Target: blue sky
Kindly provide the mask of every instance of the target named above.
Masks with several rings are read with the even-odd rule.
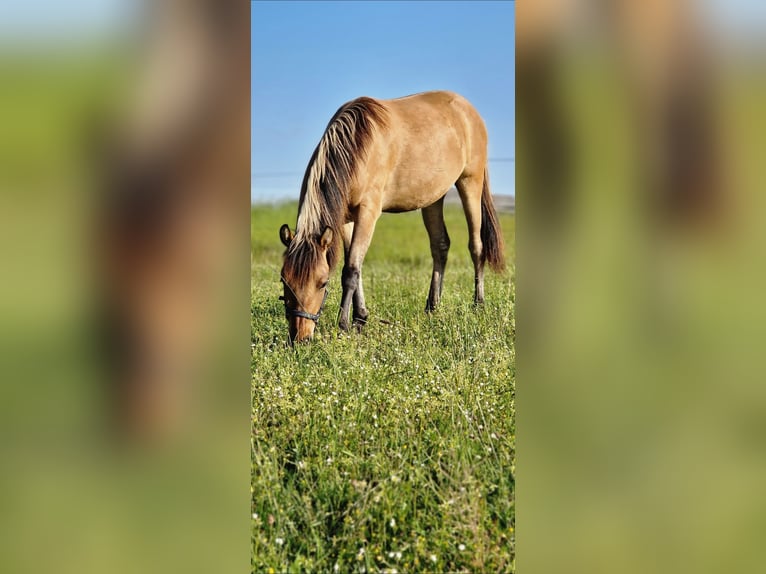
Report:
[[[39,46],[60,48],[62,42],[66,43],[78,40],[106,39],[116,31],[123,31],[128,23],[134,20],[138,11],[137,2],[124,0],[52,0],[18,1],[8,0],[0,3],[0,42],[16,44],[23,43]]]
[[[298,197],[302,175],[311,154],[331,116],[342,103],[362,95],[389,99],[431,89],[448,89],[466,96],[483,116],[489,130],[489,157],[502,160],[489,163],[494,193],[514,194],[514,134],[515,130],[514,47],[514,5],[513,1],[341,2],[274,2],[252,1],[252,200]]]
[[[412,2],[272,2],[252,1],[252,166],[254,191],[263,196],[278,194],[296,197],[305,165],[329,118],[341,103],[360,95],[395,97],[429,89],[442,88],[458,91],[470,99],[487,121],[491,158],[514,157],[514,7],[512,1],[468,2],[444,1]],[[0,50],[7,51],[11,45],[59,51],[80,41],[113,39],[134,24],[141,3],[134,0],[39,0],[35,2],[0,2]],[[708,20],[730,40],[752,37],[761,38],[766,19],[766,3],[761,0],[700,0],[697,6],[707,12]],[[494,162],[490,164],[493,188],[499,193],[513,193],[514,162]],[[273,173],[290,175],[262,177]]]

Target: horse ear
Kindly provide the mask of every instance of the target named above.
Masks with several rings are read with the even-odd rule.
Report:
[[[325,250],[329,248],[333,241],[333,231],[330,227],[326,227],[321,237],[320,236],[319,244],[321,248]]]
[[[280,238],[282,242],[285,246],[289,246],[291,242],[294,237],[294,235],[287,224],[283,224],[280,229]]]

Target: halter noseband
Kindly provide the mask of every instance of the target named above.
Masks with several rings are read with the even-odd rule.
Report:
[[[280,296],[279,299],[285,302],[285,312],[287,316],[300,317],[308,319],[313,321],[317,323],[322,313],[326,300],[329,291],[326,287],[322,302],[318,311],[316,314],[309,313],[309,312],[297,309],[290,309],[287,307],[287,303],[284,296]]]

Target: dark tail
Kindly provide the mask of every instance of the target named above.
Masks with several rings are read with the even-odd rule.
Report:
[[[481,238],[483,246],[482,258],[495,272],[501,272],[505,269],[504,248],[504,241],[490,191],[489,188],[489,180],[488,171],[485,167],[484,174],[484,178],[481,202]]]

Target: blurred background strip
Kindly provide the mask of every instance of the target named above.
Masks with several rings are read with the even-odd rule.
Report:
[[[0,447],[4,470],[0,479],[0,569],[4,572],[221,572],[246,570],[250,553],[248,502],[250,481],[248,348],[250,135],[250,4],[236,0],[94,1],[6,3],[0,8],[0,225],[3,267],[0,282]]]
[[[765,563],[766,501],[761,487],[766,482],[766,370],[761,356],[766,343],[764,185],[766,58],[763,32],[766,10],[757,2],[539,0],[517,3],[517,123],[518,390],[518,564],[523,572],[755,572]]]

